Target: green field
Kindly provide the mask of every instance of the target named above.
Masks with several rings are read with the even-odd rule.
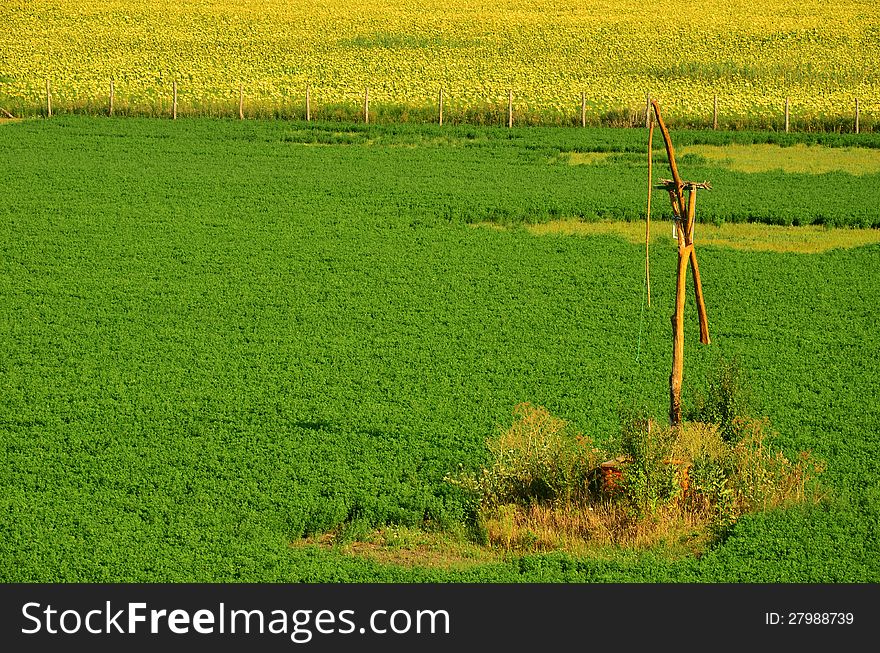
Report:
[[[534,552],[455,569],[387,565],[297,541],[348,524],[447,527],[466,518],[465,499],[442,478],[461,466],[475,469],[486,462],[486,438],[511,421],[516,403],[539,404],[599,440],[617,431],[619,409],[635,405],[666,415],[676,249],[667,236],[652,248],[653,306],[643,314],[644,247],[611,233],[537,235],[521,226],[563,220],[641,220],[645,208],[645,130],[342,125],[197,119],[176,121],[67,117],[0,125],[3,202],[0,206],[0,507],[0,581],[25,581],[406,581],[879,582],[880,570],[880,337],[876,328],[880,282],[880,244],[835,248],[820,254],[739,250],[697,241],[713,344],[699,347],[694,306],[686,307],[685,403],[723,356],[739,356],[760,406],[779,434],[771,444],[792,457],[807,449],[826,462],[823,503],[745,517],[703,556],[672,559],[659,552],[612,551],[605,558]],[[800,144],[870,157],[880,151],[878,135],[673,132],[684,178],[712,181],[713,192],[701,194],[697,213],[710,225],[751,222],[772,237],[775,224],[880,228],[880,173],[837,170],[744,172],[707,153],[684,153],[688,146]],[[669,218],[668,200],[656,196],[654,218]],[[845,245],[850,229],[833,228],[827,237]],[[663,150],[655,150],[655,175],[666,176]],[[571,153],[608,153],[574,166]]]

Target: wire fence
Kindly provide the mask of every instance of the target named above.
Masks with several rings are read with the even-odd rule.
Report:
[[[372,100],[370,87],[346,94],[349,100],[316,102],[314,90],[308,85],[299,92],[286,92],[283,102],[250,94],[244,85],[230,86],[224,97],[198,98],[174,79],[167,88],[154,88],[147,94],[131,98],[119,93],[116,82],[108,81],[106,97],[84,96],[46,79],[42,97],[0,97],[0,114],[7,118],[80,114],[115,116],[184,117],[215,117],[245,119],[276,119],[378,123],[418,123],[492,125],[511,128],[522,126],[599,126],[630,127],[647,126],[650,102],[650,93],[640,105],[622,102],[614,106],[597,107],[586,91],[571,100],[570,107],[536,108],[511,89],[504,91],[504,100],[463,103],[443,88],[438,88],[432,101],[405,103]],[[746,113],[726,111],[724,96],[716,94],[705,107],[690,103],[686,112],[670,112],[667,122],[677,128],[699,128],[719,130],[825,131],[873,134],[880,126],[873,112],[866,111],[859,98],[853,98],[852,104],[821,115],[802,110],[787,97],[774,108],[773,102],[761,102],[762,111]]]

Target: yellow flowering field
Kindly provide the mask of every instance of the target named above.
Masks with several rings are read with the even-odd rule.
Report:
[[[869,0],[729,0],[725,2],[658,0],[230,0],[9,0],[0,4],[0,107],[36,112],[45,106],[46,79],[50,80],[56,110],[105,108],[112,78],[118,106],[155,113],[169,108],[172,80],[178,80],[180,111],[237,113],[240,85],[244,86],[246,112],[301,112],[307,84],[315,107],[334,105],[359,106],[369,86],[371,106],[407,106],[427,112],[442,85],[450,112],[466,107],[505,106],[511,88],[517,113],[539,115],[548,122],[580,119],[581,92],[586,95],[589,120],[644,111],[646,91],[659,98],[670,118],[710,122],[715,94],[723,121],[738,119],[755,124],[780,120],[786,96],[791,101],[792,122],[852,117],[856,97],[866,120],[880,112],[880,4]]]

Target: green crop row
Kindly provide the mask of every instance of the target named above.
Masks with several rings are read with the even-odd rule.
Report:
[[[722,355],[739,355],[761,407],[781,434],[771,443],[791,456],[807,448],[826,462],[827,503],[742,519],[726,539],[700,558],[672,561],[654,554],[620,553],[608,560],[577,559],[565,554],[530,555],[458,571],[402,569],[290,543],[349,523],[453,526],[468,516],[463,497],[442,478],[460,466],[474,470],[487,461],[486,440],[521,401],[543,406],[598,440],[616,432],[618,409],[637,404],[660,416],[666,411],[675,251],[667,244],[652,249],[653,306],[642,313],[643,249],[612,237],[533,236],[524,230],[475,229],[468,221],[528,221],[568,215],[638,218],[644,199],[645,162],[636,159],[638,136],[630,131],[348,128],[340,126],[200,120],[170,121],[71,117],[0,126],[4,202],[0,207],[0,487],[0,577],[4,581],[333,581],[433,580],[518,581],[877,581],[880,577],[879,432],[876,311],[880,266],[878,246],[812,255],[743,252],[705,246],[699,258],[714,344],[698,346],[696,314],[687,304],[685,401]],[[682,173],[710,177],[716,189],[701,202],[707,216],[746,220],[766,205],[769,218],[876,224],[877,177],[729,173],[695,165]],[[620,153],[600,166],[572,166],[559,161],[559,152],[598,150]],[[700,135],[675,133],[677,143]]]

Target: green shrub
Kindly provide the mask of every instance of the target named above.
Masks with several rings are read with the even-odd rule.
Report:
[[[744,427],[751,415],[751,395],[747,385],[747,381],[737,358],[727,359],[722,357],[718,364],[715,376],[710,379],[704,391],[697,390],[694,394],[693,406],[686,411],[686,418],[691,421],[718,425],[723,439],[727,442],[735,442],[740,439]]]
[[[514,410],[515,420],[512,425],[487,442],[493,463],[478,474],[462,473],[446,480],[473,493],[479,498],[481,506],[488,507],[511,503],[515,504],[546,503],[558,500],[575,501],[587,497],[589,475],[602,459],[601,453],[589,438],[574,431],[567,422],[551,415],[545,408],[522,402]]]
[[[679,493],[678,471],[674,455],[675,435],[672,429],[662,428],[649,418],[631,418],[623,422],[619,442],[619,456],[625,459],[621,489],[624,500],[636,510],[637,515],[655,511],[660,505],[667,503]]]

